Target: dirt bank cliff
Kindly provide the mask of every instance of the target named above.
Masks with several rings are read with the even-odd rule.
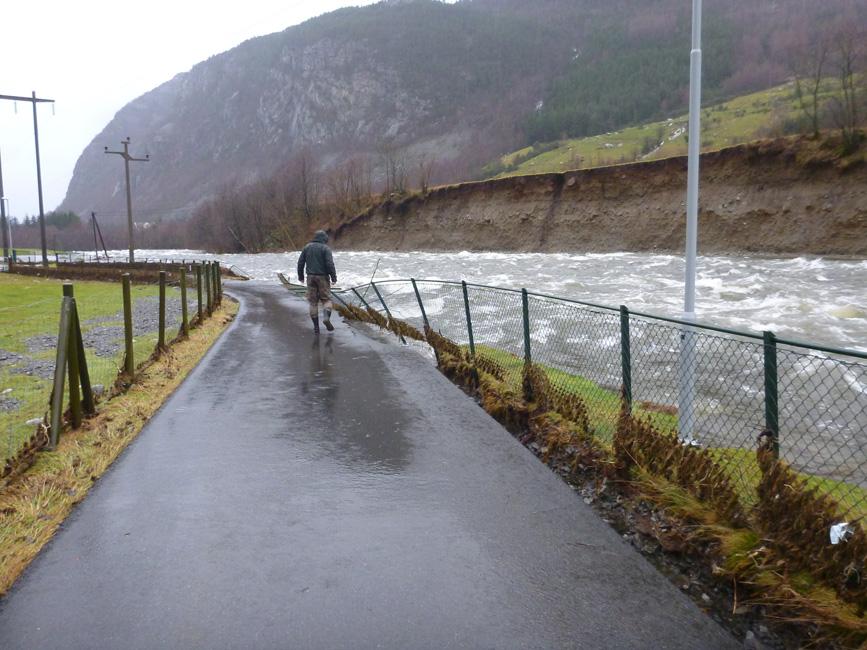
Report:
[[[685,233],[686,157],[561,173],[506,178],[437,188],[422,195],[387,201],[345,222],[334,230],[334,246],[346,250],[478,250],[560,252],[682,251]],[[808,140],[779,140],[745,145],[703,155],[701,167],[701,205],[699,221],[699,250],[703,253],[741,253],[867,256],[867,168],[862,155],[844,159]]]

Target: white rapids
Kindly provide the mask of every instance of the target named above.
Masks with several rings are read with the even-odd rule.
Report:
[[[522,288],[555,296],[613,306],[625,305],[632,310],[678,318],[683,306],[684,263],[680,256],[647,253],[561,254],[386,252],[346,252],[334,251],[340,286],[346,287],[367,283],[376,267],[375,280],[415,278],[422,279],[458,280],[508,288]],[[697,289],[697,311],[700,322],[755,332],[770,330],[780,337],[867,351],[867,260],[843,260],[819,258],[780,258],[709,256],[699,258]],[[136,252],[139,258],[218,259],[257,280],[276,281],[277,271],[293,275],[299,252],[210,255],[188,250],[146,250]]]

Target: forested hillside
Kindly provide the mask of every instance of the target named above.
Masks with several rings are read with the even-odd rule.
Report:
[[[401,0],[339,10],[268,36],[255,38],[203,62],[125,106],[82,153],[61,210],[120,219],[124,212],[121,169],[102,150],[129,135],[136,151],[151,153],[151,164],[136,166],[133,181],[138,220],[153,223],[191,215],[207,203],[207,215],[226,214],[253,234],[233,237],[226,231],[217,235],[222,247],[237,246],[251,250],[280,245],[318,219],[316,206],[327,205],[329,213],[351,211],[374,195],[479,177],[484,165],[506,153],[534,143],[597,134],[683,113],[688,89],[691,3],[680,0],[467,0],[449,4],[431,0]],[[797,73],[807,75],[817,47],[842,29],[855,34],[867,24],[867,0],[731,0],[705,3],[704,40],[705,98],[709,101],[779,84]],[[208,230],[201,211],[195,233]],[[248,225],[246,215],[254,214],[260,225]]]

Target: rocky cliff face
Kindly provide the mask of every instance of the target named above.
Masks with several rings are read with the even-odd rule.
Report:
[[[334,235],[334,246],[346,250],[477,250],[557,252],[682,251],[685,241],[686,158],[674,159],[564,173],[517,177],[439,188],[422,197],[416,196],[400,202],[389,201],[339,227]],[[757,253],[867,256],[867,165],[844,169],[832,160],[803,163],[787,141],[735,147],[702,157],[702,186],[698,249],[703,253]]]
[[[141,221],[151,214],[185,213],[224,184],[243,184],[272,172],[296,151],[306,147],[327,151],[371,148],[424,122],[429,112],[428,102],[401,89],[394,70],[376,60],[363,44],[322,41],[301,47],[282,46],[276,54],[275,65],[257,69],[246,62],[243,50],[226,53],[179,76],[125,107],[81,155],[62,208],[84,213],[90,210],[121,212],[125,201],[119,162],[103,154],[104,145],[117,150],[119,140],[130,135],[134,154],[148,150],[152,161],[132,164],[133,184]]]
[[[322,168],[358,154],[379,158],[385,149],[412,151],[412,155],[460,162],[461,170],[479,166],[495,152],[478,144],[493,140],[504,145],[520,116],[531,110],[559,61],[568,61],[569,49],[545,38],[545,29],[530,29],[525,19],[504,17],[494,25],[487,15],[468,5],[460,7],[424,0],[403,4],[384,4],[338,11],[281,32],[252,40],[201,63],[127,105],[86,148],[77,163],[62,209],[85,214],[91,210],[117,215],[126,213],[122,168],[117,158],[103,155],[104,145],[116,150],[121,139],[130,136],[134,155],[150,153],[151,162],[131,165],[137,220],[146,221],[156,216],[183,216],[224,186],[241,185],[272,174],[302,150],[311,151]]]

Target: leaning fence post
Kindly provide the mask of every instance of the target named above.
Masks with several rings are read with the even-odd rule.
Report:
[[[196,276],[197,304],[197,315],[199,323],[201,323],[203,316],[203,298],[202,275],[202,267],[201,263],[195,264]]]
[[[79,373],[82,395],[82,404],[85,415],[91,416],[96,413],[94,397],[89,375],[79,316],[77,308],[77,303],[74,303],[72,313],[72,326],[74,337],[74,342],[77,350]]]
[[[188,310],[187,299],[187,282],[186,267],[181,265],[180,272],[180,290],[181,296],[182,318],[181,331],[184,336],[188,336],[189,332]]]
[[[415,279],[411,279],[411,281],[420,309],[423,320],[424,326],[428,330],[430,327],[428,319],[425,308],[422,301]]]
[[[765,428],[771,434],[773,442],[773,450],[775,457],[779,457],[779,427],[778,394],[777,344],[775,335],[769,331],[763,332],[764,347],[764,382],[765,404]]]
[[[205,283],[206,293],[207,315],[211,316],[213,310],[212,287],[213,281],[212,268],[210,262],[206,262]]]
[[[525,363],[531,363],[530,325],[529,320],[528,294],[526,289],[522,287],[522,304],[523,322],[524,344],[524,357]]]
[[[468,296],[467,283],[462,280],[462,289],[465,309],[465,313],[468,333],[469,346],[471,355],[475,358],[475,349],[473,331],[473,329]]]
[[[352,288],[353,293],[356,295],[367,310],[371,310],[371,308],[362,295],[354,288]]]
[[[157,351],[161,351],[165,348],[166,290],[166,271],[162,270],[159,273],[159,302],[158,325],[158,336]]]
[[[133,327],[132,308],[130,284],[130,274],[125,272],[122,276],[123,308],[124,314],[125,350],[126,359],[125,357],[124,371],[131,379],[134,375],[135,366],[133,344]]]
[[[64,283],[62,287],[63,296],[70,299],[71,303],[69,322],[66,333],[67,341],[67,359],[69,394],[69,402],[72,426],[75,430],[80,427],[82,420],[81,396],[79,383],[80,377],[78,350],[77,342],[74,335],[73,314],[75,310],[74,292],[72,283]]]
[[[57,445],[62,424],[62,411],[64,386],[67,368],[67,357],[72,307],[72,299],[64,297],[62,302],[58,337],[57,344],[53,387],[51,399],[51,415],[48,450],[53,450]]]
[[[628,409],[631,414],[632,407],[632,389],[631,366],[631,349],[629,312],[626,306],[621,305],[620,310],[621,334],[621,350],[622,372],[623,395]]]

